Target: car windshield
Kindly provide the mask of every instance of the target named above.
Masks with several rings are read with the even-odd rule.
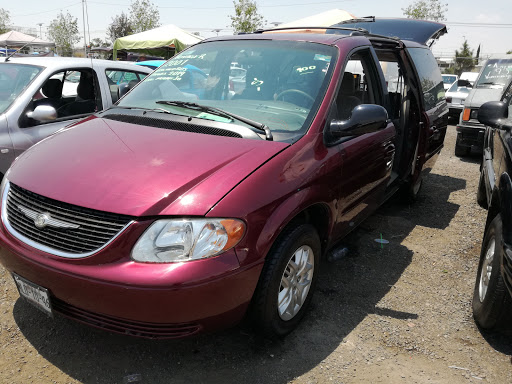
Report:
[[[42,67],[12,63],[2,63],[0,66],[0,114],[4,113],[16,99],[30,83],[43,69]]]
[[[337,51],[334,47],[314,43],[282,41],[250,40],[238,40],[201,43],[179,54],[156,70],[119,102],[118,106],[133,108],[164,109],[175,114],[228,123],[246,125],[239,120],[227,118],[216,113],[210,113],[205,108],[191,107],[191,103],[198,104],[203,107],[211,107],[258,122],[271,130],[274,140],[285,141],[292,141],[303,135],[307,130],[322,100],[330,75],[329,69]]]
[[[495,87],[499,88],[503,88],[512,78],[512,59],[492,59],[488,60],[480,75],[476,84],[476,88]]]
[[[458,78],[454,75],[442,75],[443,83],[446,84],[450,84],[454,83],[457,79]]]

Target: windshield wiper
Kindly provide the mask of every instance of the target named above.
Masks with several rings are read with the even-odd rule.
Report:
[[[220,109],[213,107],[206,106],[202,105],[192,102],[176,101],[170,100],[160,100],[155,103],[181,107],[200,111],[227,118],[231,120],[235,119],[244,123],[265,133],[265,139],[272,141],[273,137],[269,127],[264,124],[255,121]]]
[[[145,114],[148,111],[176,115],[182,116],[183,115],[176,114],[163,108],[149,108],[139,107],[119,106],[115,105],[110,108],[131,109],[129,110],[136,109],[143,110]]]
[[[479,83],[478,86],[485,85],[497,85],[497,83],[493,82],[482,82],[484,83]]]

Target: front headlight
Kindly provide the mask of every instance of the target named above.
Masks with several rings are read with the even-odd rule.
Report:
[[[207,258],[212,257],[224,252],[233,247],[238,243],[245,233],[245,225],[242,221],[234,219],[165,219],[157,221],[151,225],[139,239],[132,251],[132,259],[139,262],[158,263],[180,262]]]

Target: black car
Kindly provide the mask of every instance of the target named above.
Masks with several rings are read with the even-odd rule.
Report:
[[[478,118],[480,122],[486,126],[484,141],[484,150],[477,196],[477,201],[482,207],[487,208],[488,212],[473,298],[473,312],[475,320],[482,328],[491,329],[511,329],[512,319],[512,166],[512,81],[505,89],[500,101],[491,101],[484,104],[480,107]]]

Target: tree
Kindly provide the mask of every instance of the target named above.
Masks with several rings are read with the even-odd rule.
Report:
[[[134,33],[137,33],[156,28],[160,26],[160,17],[159,12],[156,6],[148,0],[135,0],[131,3],[130,10],[130,15],[129,20],[132,27]]]
[[[47,31],[47,34],[50,39],[55,42],[57,50],[63,56],[73,56],[73,48],[74,44],[80,41],[77,18],[73,18],[68,11],[66,15],[61,12],[50,24]]]
[[[116,15],[118,16],[113,17],[112,22],[107,29],[107,36],[113,44],[118,38],[133,34],[133,28],[127,15],[122,12],[121,15]]]
[[[9,31],[10,19],[10,12],[2,8],[0,8],[0,34],[4,33]]]
[[[258,13],[257,5],[255,0],[234,0],[233,2],[235,10],[235,16],[230,15],[231,25],[234,30],[234,35],[242,32],[252,32],[258,29],[263,27],[265,22],[263,16]]]
[[[89,44],[90,47],[104,47],[109,45],[109,43],[102,40],[103,39],[97,38],[92,38]]]
[[[505,53],[507,54],[512,54],[512,50],[510,50]]]
[[[469,49],[469,46],[466,39],[461,47],[461,51],[457,50],[455,52],[455,62],[453,66],[449,68],[446,72],[455,74],[459,75],[463,72],[468,72],[472,71],[477,63],[477,59],[473,58],[473,50]]]
[[[417,0],[417,1],[405,8],[401,8],[404,14],[407,18],[427,20],[440,21],[446,20],[445,19],[444,15],[448,8],[446,3],[441,3],[440,0]]]

